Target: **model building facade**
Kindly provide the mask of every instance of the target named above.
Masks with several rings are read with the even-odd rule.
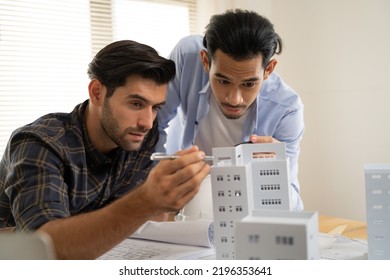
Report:
[[[365,169],[366,206],[367,233],[368,255],[368,259],[390,259],[390,164],[366,164]]]
[[[261,259],[272,260],[284,259],[293,260],[300,260],[319,259],[318,226],[318,216],[317,212],[295,212],[270,210],[254,210],[252,214],[236,222],[235,232],[236,242],[236,259],[247,260],[257,260]]]
[[[249,215],[255,209],[282,210],[286,210],[290,211],[292,207],[288,160],[286,157],[285,147],[285,143],[259,144],[240,144],[236,147],[222,148],[213,148],[213,154],[214,158],[213,165],[211,172],[211,177],[213,204],[213,212],[215,231],[216,259],[236,259],[235,244],[236,240],[235,233],[235,222]]]

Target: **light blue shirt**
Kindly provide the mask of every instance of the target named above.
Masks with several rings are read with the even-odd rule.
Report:
[[[192,35],[182,39],[173,50],[169,58],[176,62],[176,77],[169,85],[166,103],[158,113],[160,137],[157,146],[157,150],[172,153],[191,147],[194,143],[198,130],[198,124],[207,114],[210,108],[209,99],[211,92],[208,73],[204,70],[200,57],[200,51],[204,48],[202,44],[203,37],[199,35]],[[303,208],[303,204],[299,194],[300,190],[298,179],[298,158],[300,150],[300,143],[304,130],[303,105],[298,94],[285,83],[277,73],[273,72],[264,82],[257,98],[250,110],[247,120],[241,132],[242,142],[248,141],[251,134],[262,136],[270,136],[286,144],[286,154],[290,161],[290,179],[292,187],[293,201],[293,209],[300,212]],[[164,130],[169,126],[169,134]]]

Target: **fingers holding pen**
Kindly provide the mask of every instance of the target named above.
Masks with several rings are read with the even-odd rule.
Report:
[[[207,163],[204,161],[205,157],[205,153],[199,150],[197,146],[194,146],[186,150],[180,151],[174,155],[179,157],[177,158],[165,160],[161,160],[159,164],[163,169],[164,167],[164,172],[171,174],[177,174],[180,170],[184,177],[196,175],[195,174]]]
[[[174,174],[170,176],[170,183],[168,188],[164,193],[170,202],[170,210],[178,210],[182,208],[186,204],[198,193],[201,183],[205,177],[209,174],[210,170],[210,166],[208,164],[204,164],[204,165],[195,175],[191,176],[182,177],[183,170],[179,171]],[[186,178],[180,181],[179,183],[178,176],[181,176],[181,178]],[[186,174],[191,174],[190,172]]]
[[[186,203],[198,192],[200,184],[205,177],[210,173],[210,166],[204,161],[205,154],[196,147],[191,148],[177,153],[178,158],[163,160],[161,160],[152,171],[152,177],[155,184],[154,192],[159,192],[164,197],[170,208],[179,209]]]
[[[200,183],[203,179],[210,171],[210,167],[203,159],[205,154],[201,151],[199,155],[197,151],[196,154],[187,155],[171,161],[169,161],[169,166],[167,167],[171,176],[170,176],[173,182],[173,185],[179,186],[186,183],[188,181],[188,185],[195,185]]]
[[[172,179],[178,184],[178,194],[183,195],[194,190],[196,194],[203,179],[210,173],[210,166],[203,160],[196,163],[191,164],[182,169],[177,171],[176,173],[172,175]]]

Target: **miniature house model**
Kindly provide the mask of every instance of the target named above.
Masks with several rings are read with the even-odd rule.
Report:
[[[365,167],[366,208],[368,255],[368,259],[390,259],[390,164],[366,164]]]
[[[292,207],[288,160],[286,156],[284,143],[278,143],[266,144],[242,144],[235,147],[223,148],[213,148],[213,154],[214,158],[211,173],[211,177],[215,234],[216,259],[235,259],[235,231],[234,233],[235,222],[245,217],[251,213],[253,209],[283,210],[290,211]]]
[[[245,259],[249,260],[260,259],[272,260],[283,259],[294,260],[315,259],[319,259],[318,226],[318,216],[317,212],[295,212],[270,210],[254,210],[252,214],[236,222],[235,231],[236,240],[235,245],[236,259]]]

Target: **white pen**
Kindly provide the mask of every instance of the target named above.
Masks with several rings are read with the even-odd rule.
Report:
[[[150,158],[153,161],[163,160],[176,159],[181,157],[177,155],[170,155],[163,153],[155,152],[157,153],[153,153]],[[204,160],[206,161],[210,161],[214,159],[214,157],[212,156],[205,156]]]

